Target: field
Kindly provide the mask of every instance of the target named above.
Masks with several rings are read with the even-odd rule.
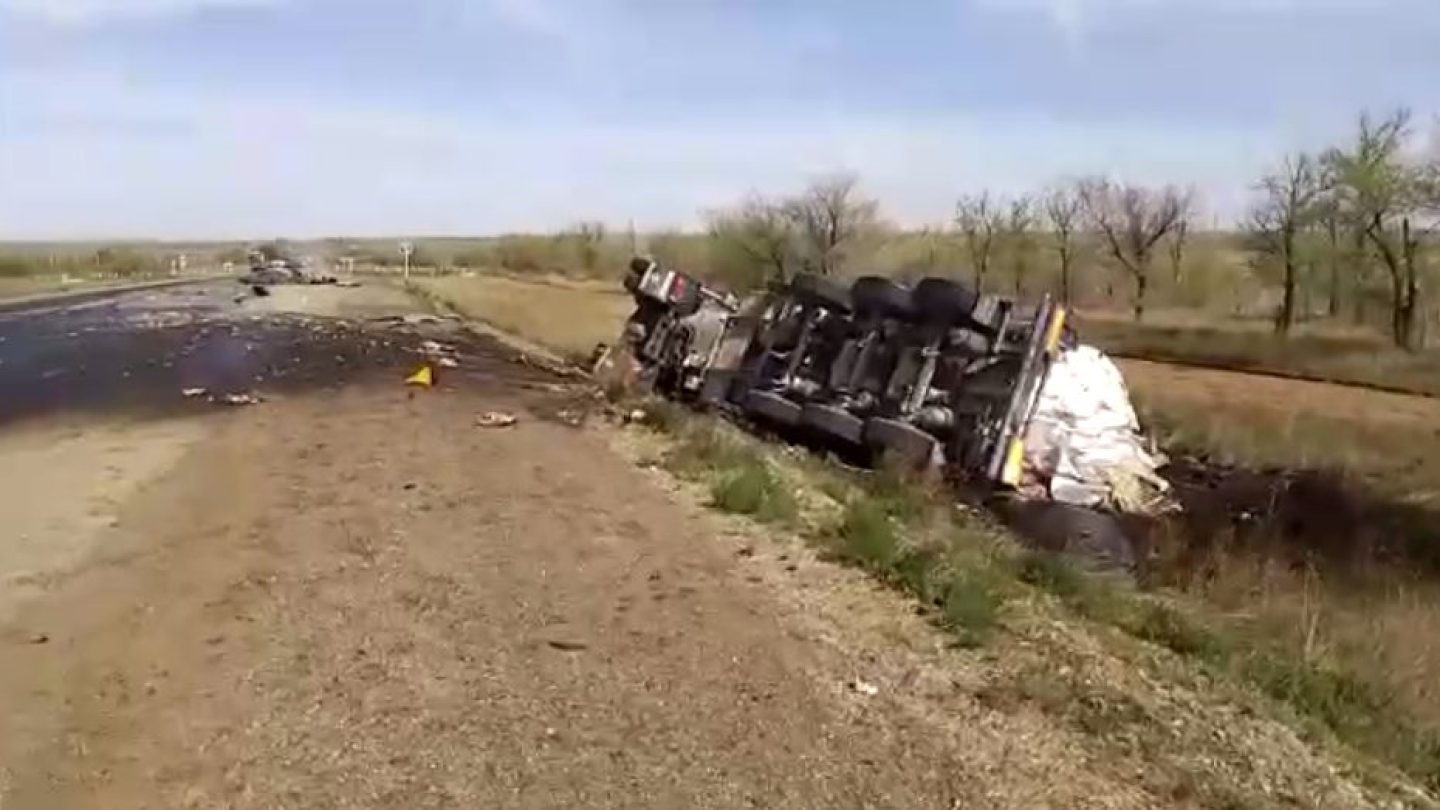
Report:
[[[613,281],[583,281],[560,277],[532,278],[484,275],[471,277],[416,278],[412,283],[425,294],[440,301],[461,314],[490,324],[499,329],[537,342],[569,358],[584,358],[600,343],[612,344],[633,307],[633,300]]]

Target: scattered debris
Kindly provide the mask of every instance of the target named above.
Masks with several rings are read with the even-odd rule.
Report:
[[[424,365],[411,374],[405,381],[405,385],[427,388],[432,387],[434,383],[434,373],[432,369],[429,365]]]
[[[515,415],[503,412],[493,411],[482,414],[476,418],[476,426],[486,428],[511,427],[517,423],[518,419]]]
[[[850,682],[849,687],[856,693],[868,697],[873,697],[879,694],[879,688],[875,685],[858,678]]]
[[[268,297],[270,294],[269,290],[265,286],[259,285],[252,285],[251,288],[252,293],[257,297]]]
[[[588,649],[588,645],[580,642],[560,640],[550,640],[546,643],[552,648],[560,651],[569,652],[576,652],[583,651]]]
[[[190,388],[184,388],[181,392],[182,396],[188,398],[193,398],[205,396],[208,394],[208,389],[201,387],[194,387]]]
[[[30,636],[28,642],[33,645],[40,645],[48,643],[50,638],[46,633],[35,633]]]
[[[583,412],[571,409],[565,409],[556,412],[556,418],[568,426],[573,427],[580,427],[584,424],[585,416]]]
[[[342,288],[357,288],[362,286],[362,283],[356,280],[350,279],[343,279],[335,281],[335,286]]]
[[[610,359],[611,353],[611,347],[603,342],[596,344],[588,360],[587,366],[593,373],[597,373],[600,368]]]
[[[449,368],[457,368],[459,365],[458,361],[450,357],[439,357],[436,362],[442,367]]]
[[[257,395],[252,393],[230,393],[217,398],[212,398],[212,401],[231,406],[242,406],[260,404],[264,400]]]

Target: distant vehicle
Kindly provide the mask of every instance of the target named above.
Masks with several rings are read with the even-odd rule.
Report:
[[[250,268],[248,273],[239,279],[241,283],[253,286],[265,286],[281,284],[334,284],[337,280],[333,274],[313,272],[307,259],[302,259],[297,261],[281,257],[272,258],[267,260],[261,251],[256,250],[249,253]]]

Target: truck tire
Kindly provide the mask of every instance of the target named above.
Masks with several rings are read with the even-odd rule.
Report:
[[[767,391],[751,391],[745,397],[744,410],[750,416],[783,426],[792,427],[799,423],[802,409],[800,405],[776,393]]]
[[[851,312],[852,302],[849,289],[832,279],[812,273],[800,273],[793,278],[789,286],[790,293],[805,303],[846,313]]]
[[[808,404],[801,410],[800,425],[831,438],[841,440],[854,445],[862,445],[865,422],[862,419],[835,405]]]
[[[903,320],[912,320],[915,314],[911,291],[890,279],[876,276],[866,276],[858,279],[851,285],[850,296],[856,313],[864,317],[888,317]]]
[[[866,446],[880,455],[889,457],[906,466],[917,468],[922,468],[928,465],[939,443],[934,437],[914,426],[902,421],[883,418],[871,418],[864,423],[863,441]]]
[[[913,289],[912,298],[918,317],[925,323],[933,325],[950,326],[969,324],[978,300],[977,292],[962,283],[948,279],[930,277],[922,280]]]

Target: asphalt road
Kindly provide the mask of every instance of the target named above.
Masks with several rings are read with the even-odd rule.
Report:
[[[323,317],[279,310],[234,281],[216,281],[168,288],[131,291],[73,301],[63,299],[0,312],[0,425],[28,417],[76,410],[162,414],[209,405],[208,397],[185,398],[183,389],[204,389],[210,395],[281,392],[336,385],[362,375],[418,366],[420,341],[438,335],[469,340],[481,363],[469,363],[465,373],[476,374],[504,358],[498,347],[485,339],[453,335],[436,325],[406,323],[399,318],[404,307],[391,307],[390,314],[358,319]],[[275,296],[333,297],[367,291],[326,288],[275,288]]]

